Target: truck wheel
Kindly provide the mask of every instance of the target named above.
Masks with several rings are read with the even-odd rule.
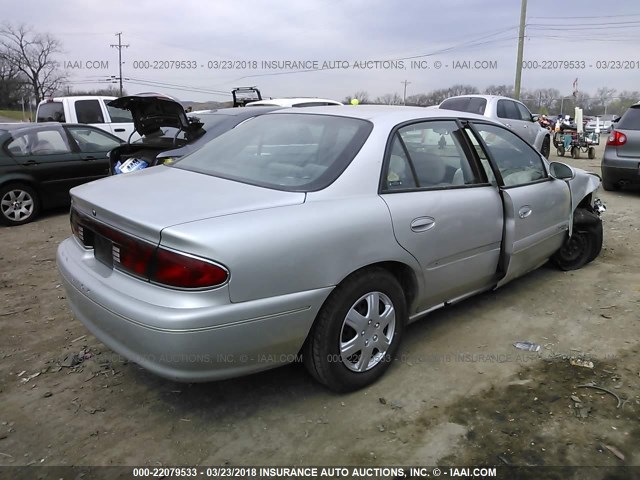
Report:
[[[580,151],[578,147],[575,146],[571,148],[571,157],[574,159],[578,159],[580,156]]]
[[[593,147],[589,147],[588,152],[588,158],[590,159],[594,159],[595,157],[595,148]]]

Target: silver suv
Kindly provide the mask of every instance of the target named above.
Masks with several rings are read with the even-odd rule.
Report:
[[[625,186],[640,186],[640,102],[628,109],[618,122],[613,124],[614,128],[609,135],[605,149],[601,165],[603,181],[602,183],[605,190],[615,190]]]
[[[491,95],[464,95],[448,98],[440,104],[438,108],[477,114],[497,120],[512,130],[542,153],[545,157],[549,158],[551,142],[550,132],[539,124],[537,116],[532,114],[524,104],[516,100],[506,97]]]

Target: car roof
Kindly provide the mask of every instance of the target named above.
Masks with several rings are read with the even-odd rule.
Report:
[[[430,109],[422,107],[377,105],[343,105],[338,106],[299,107],[294,109],[283,109],[269,113],[269,115],[288,114],[313,114],[339,116],[355,118],[372,121],[374,123],[400,123],[413,120],[438,118],[453,119],[459,118],[474,119],[496,123],[486,117],[479,115],[465,112],[453,111],[441,109]]]
[[[264,105],[267,106],[272,106],[291,107],[296,104],[303,103],[307,103],[323,102],[330,103],[333,105],[342,105],[341,103],[331,99],[318,98],[314,97],[281,97],[283,98],[265,99],[258,101],[250,102],[246,105],[251,107]]]
[[[73,127],[90,128],[96,130],[98,130],[103,133],[114,138],[118,138],[111,133],[94,126],[85,124],[73,123],[47,122],[42,122],[32,123],[24,122],[22,123],[12,123],[0,124],[0,131],[22,133],[20,132],[32,130],[35,131],[53,127]]]
[[[232,116],[245,117],[249,118],[260,114],[269,112],[283,108],[276,106],[257,106],[250,109],[239,107],[235,107],[216,109],[188,112],[186,116],[190,117],[191,116],[202,117],[218,115]]]
[[[449,97],[442,102],[455,98],[482,98],[486,100],[492,100],[503,99],[512,100],[520,102],[520,100],[514,99],[510,97],[496,95],[474,94],[467,94],[463,95],[460,95]]]
[[[62,101],[63,99],[74,100],[101,99],[108,100],[112,100],[118,98],[113,96],[93,95],[82,95],[80,96],[73,96],[53,97],[49,97],[44,99],[40,101],[39,105],[49,103]]]

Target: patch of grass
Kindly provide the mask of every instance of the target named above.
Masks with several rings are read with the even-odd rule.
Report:
[[[23,120],[23,116],[22,111],[8,110],[0,110],[0,117],[4,117],[12,119],[12,120],[21,121]],[[26,113],[24,114],[28,116],[28,112],[24,112]]]

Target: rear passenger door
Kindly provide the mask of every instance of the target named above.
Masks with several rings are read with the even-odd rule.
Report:
[[[50,205],[65,203],[69,200],[69,189],[81,183],[80,179],[86,174],[85,166],[81,159],[79,154],[73,151],[62,127],[57,125],[34,129],[13,138],[5,147],[17,163],[24,167],[24,172],[28,174],[38,182],[38,189],[46,203]]]
[[[380,189],[381,197],[389,208],[396,238],[399,244],[416,258],[421,265],[425,284],[425,295],[419,301],[418,309],[423,310],[495,284],[502,233],[502,206],[498,188],[490,184],[478,163],[470,158],[475,158],[459,124],[453,120],[433,120],[405,125],[393,131],[386,154]]]
[[[134,133],[134,125],[131,113],[130,111],[106,105],[111,100],[107,100],[105,104],[111,124],[111,133],[123,140],[128,141],[130,136],[132,142],[140,138],[139,134],[135,134],[131,137],[132,133]]]
[[[105,132],[90,126],[66,126],[65,128],[80,153],[80,157],[83,162],[83,168],[86,180],[95,179],[108,175],[109,171],[109,165],[108,152],[121,145],[121,142]]]
[[[498,125],[474,122],[472,123],[476,139],[482,146],[486,153],[498,183],[504,204],[505,223],[501,264],[501,270],[505,273],[499,285],[538,267],[560,248],[567,236],[571,214],[571,200],[569,188],[566,182],[554,179],[549,176],[541,156],[534,148],[508,130]]]

